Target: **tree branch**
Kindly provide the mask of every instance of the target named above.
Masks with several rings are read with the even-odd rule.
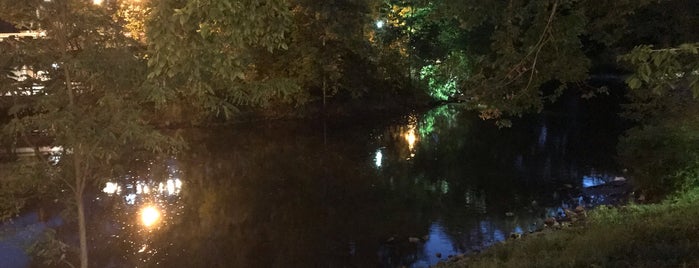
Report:
[[[546,43],[550,40],[552,36],[550,32],[552,23],[557,11],[558,4],[558,0],[555,0],[553,4],[551,11],[546,24],[541,34],[539,39],[532,50],[526,55],[511,69],[507,73],[507,77],[514,71],[518,71],[518,74],[503,85],[499,87],[501,88],[507,86],[511,84],[515,81],[519,79],[527,70],[519,72],[521,65],[534,53],[534,58],[533,63],[529,69],[530,73],[530,76],[525,90],[529,88],[533,80],[534,75],[536,70],[535,69],[538,61],[538,57],[542,49]]]

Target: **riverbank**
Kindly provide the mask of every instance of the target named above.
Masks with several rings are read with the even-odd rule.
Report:
[[[699,261],[699,221],[699,189],[692,190],[673,196],[657,204],[634,204],[612,208],[603,205],[589,212],[585,221],[574,224],[566,228],[553,228],[499,244],[479,254],[458,259],[454,258],[437,266],[446,268],[459,267],[699,267]]]

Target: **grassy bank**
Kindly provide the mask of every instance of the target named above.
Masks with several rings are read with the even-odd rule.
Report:
[[[658,204],[632,205],[616,208],[601,207],[589,212],[588,218],[584,223],[554,231],[546,231],[526,236],[521,239],[509,241],[495,246],[478,255],[446,263],[442,267],[699,267],[699,189],[694,189],[674,196]]]

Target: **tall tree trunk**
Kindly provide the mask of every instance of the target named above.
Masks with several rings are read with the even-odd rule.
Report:
[[[78,213],[79,236],[80,244],[80,268],[88,268],[88,254],[86,234],[86,225],[84,209],[84,201],[82,195],[82,190],[78,190],[76,194],[76,198]]]
[[[75,147],[75,151],[73,157],[73,164],[75,180],[75,186],[74,190],[78,213],[78,223],[80,247],[80,268],[88,268],[88,252],[86,234],[86,224],[84,202],[84,196],[86,181],[86,173],[82,171],[83,166],[82,159],[83,147],[78,143]]]

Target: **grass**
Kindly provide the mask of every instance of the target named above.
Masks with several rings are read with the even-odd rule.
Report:
[[[588,218],[584,223],[557,231],[547,231],[497,245],[480,254],[459,261],[445,264],[440,267],[699,267],[699,187],[674,196],[658,204],[632,205],[616,208],[601,207],[589,212]]]

